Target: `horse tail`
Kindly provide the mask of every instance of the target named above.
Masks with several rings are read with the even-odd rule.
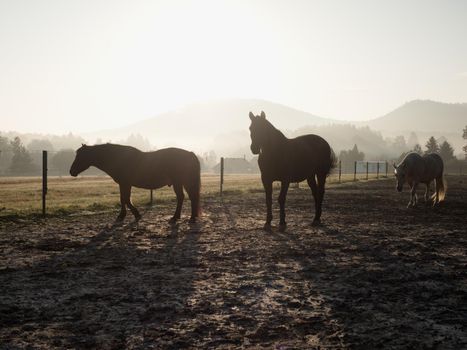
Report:
[[[434,204],[438,203],[445,200],[447,188],[447,182],[442,174],[440,176],[435,179],[435,192],[431,197],[432,200]]]
[[[327,175],[329,175],[334,168],[336,168],[337,164],[337,158],[335,154],[335,153],[331,147],[330,149],[329,164],[329,168],[326,174]]]

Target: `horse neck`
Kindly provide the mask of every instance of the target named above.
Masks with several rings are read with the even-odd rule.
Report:
[[[263,153],[264,151],[268,152],[272,151],[274,152],[282,148],[287,139],[282,132],[271,125],[271,129],[269,131],[268,129],[269,136],[266,143],[263,145],[262,149]]]
[[[114,174],[115,168],[115,157],[112,153],[110,149],[106,149],[100,148],[102,149],[99,149],[95,152],[92,165],[105,172],[110,175]]]

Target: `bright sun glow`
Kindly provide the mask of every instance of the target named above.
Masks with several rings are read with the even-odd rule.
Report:
[[[326,117],[354,120],[375,118],[411,99],[428,98],[449,102],[465,101],[467,49],[464,44],[466,3],[453,1],[448,4],[428,4],[422,1],[392,3],[325,1],[106,1],[75,2],[56,0],[35,2],[20,0],[16,1],[0,1],[0,117],[3,129],[50,132],[86,131],[123,126],[191,102],[225,98],[260,98],[284,104]]]

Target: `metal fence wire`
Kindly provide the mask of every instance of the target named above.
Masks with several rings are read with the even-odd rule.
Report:
[[[34,165],[34,169],[26,173],[15,174],[5,167],[5,159],[7,155],[3,154],[0,160],[0,175],[8,176],[12,181],[2,180],[2,187],[8,187],[10,183],[14,183],[18,176],[29,176],[37,186],[37,191],[41,191],[41,212],[45,216],[47,205],[47,197],[49,186],[53,186],[59,177],[68,182],[69,169],[74,158],[74,153],[56,160],[61,151],[31,151],[31,158]],[[210,189],[221,196],[232,191],[247,190],[262,190],[259,169],[254,161],[248,161],[244,158],[227,158],[221,157],[218,165],[213,168],[214,172],[203,173],[203,179]],[[392,162],[387,160],[357,161],[343,161],[339,160],[329,176],[328,182],[343,182],[387,178],[392,172]],[[95,168],[91,168],[84,173],[81,178],[99,177],[102,181],[111,180],[106,174]],[[446,168],[445,173],[454,174],[463,174],[464,161],[456,164],[454,168]],[[153,205],[153,190],[146,191],[149,204]],[[49,183],[49,178],[55,179]],[[141,191],[147,190],[140,190],[139,194],[142,195]],[[296,183],[295,187],[300,186]]]

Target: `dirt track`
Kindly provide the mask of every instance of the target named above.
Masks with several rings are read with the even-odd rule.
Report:
[[[339,348],[366,349],[376,348],[467,349],[467,178],[450,178],[447,201],[444,206],[436,210],[422,206],[416,209],[406,209],[408,194],[395,194],[393,180],[343,185],[329,188],[326,194],[322,228],[311,227],[311,203],[308,189],[291,189],[287,200],[288,226],[285,232],[261,230],[265,214],[263,192],[227,196],[223,203],[214,200],[204,203],[204,215],[200,224],[190,227],[187,221],[188,205],[185,206],[185,217],[178,226],[171,227],[166,223],[173,207],[147,211],[138,226],[127,221],[123,226],[111,226],[115,213],[78,217],[56,218],[35,222],[1,223],[0,238],[0,348],[100,348],[153,348],[157,349],[258,347],[281,349]]]

